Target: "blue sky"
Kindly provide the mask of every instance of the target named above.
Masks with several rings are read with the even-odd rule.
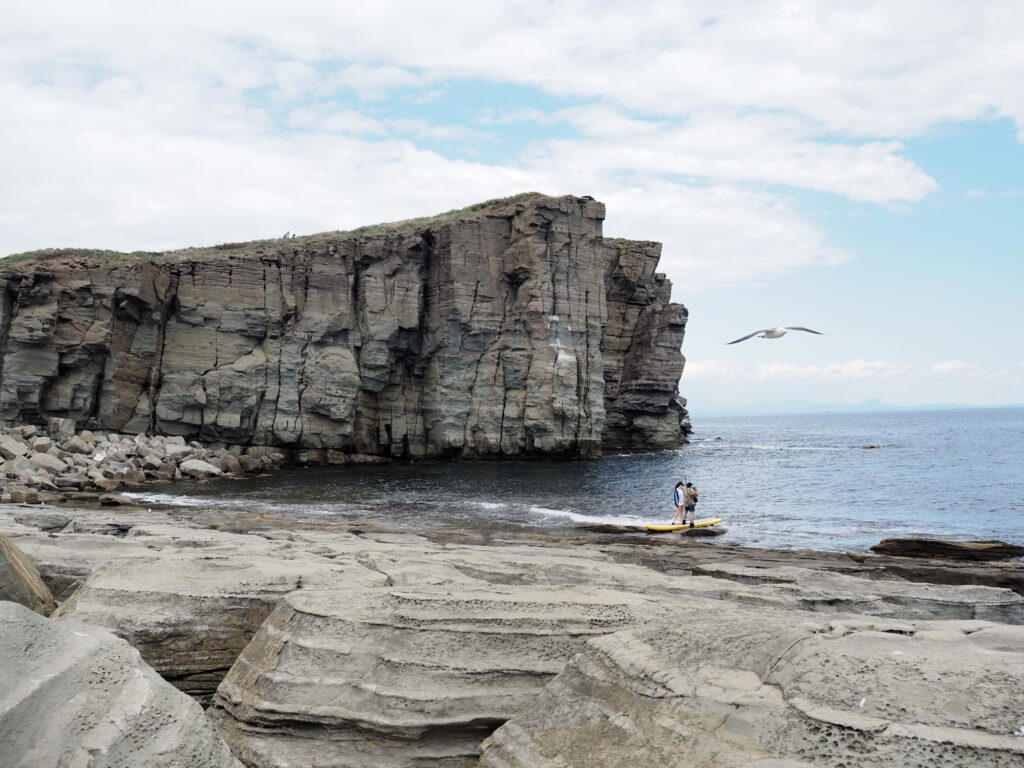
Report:
[[[54,3],[8,12],[0,32],[0,254],[63,245],[126,249],[156,249],[329,230],[428,214],[526,190],[593,195],[608,204],[605,234],[662,241],[664,268],[691,314],[681,390],[694,408],[790,399],[851,402],[874,398],[902,404],[1024,402],[1024,304],[1019,297],[1024,281],[1024,6],[1003,2],[715,2],[618,4],[592,1],[341,5],[334,3],[186,2],[144,12],[128,2]],[[828,333],[725,346],[726,340],[779,323],[807,325]]]

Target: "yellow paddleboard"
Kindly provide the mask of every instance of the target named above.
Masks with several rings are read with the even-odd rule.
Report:
[[[653,533],[658,533],[678,531],[684,529],[689,529],[689,524],[672,524],[664,525],[646,524],[647,531]],[[704,519],[695,521],[694,528],[700,528],[712,526],[722,523],[722,518],[712,518],[710,519]]]

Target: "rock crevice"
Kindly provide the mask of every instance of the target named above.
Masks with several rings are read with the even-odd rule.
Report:
[[[591,458],[606,448],[663,447],[683,443],[690,426],[677,387],[685,359],[680,352],[687,316],[685,306],[670,303],[671,285],[657,270],[659,243],[603,239],[604,206],[590,198],[550,197],[530,193],[429,220],[340,233],[157,254],[113,254],[71,250],[42,253],[0,263],[0,421],[39,424],[52,417],[73,419],[78,429],[173,435],[210,442],[286,447],[302,462],[339,461],[352,454],[416,458],[549,454]]]

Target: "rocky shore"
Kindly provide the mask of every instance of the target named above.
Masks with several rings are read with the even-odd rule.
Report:
[[[105,765],[388,766],[837,766],[844,765],[1013,766],[1024,762],[1024,725],[1018,704],[1024,680],[1024,565],[1015,560],[964,561],[872,553],[837,554],[742,549],[698,539],[589,533],[557,537],[513,531],[431,530],[412,535],[367,525],[320,524],[246,512],[2,505],[0,513],[0,599],[0,609],[0,743],[10,766],[76,764]]]
[[[113,433],[75,432],[75,423],[68,419],[50,418],[45,431],[34,425],[24,425],[0,430],[0,480],[4,480],[0,501],[18,503],[46,503],[96,500],[104,504],[129,504],[132,500],[117,493],[185,478],[204,479],[269,471],[280,467],[287,460],[284,453],[261,446],[206,445],[177,436],[124,435]]]

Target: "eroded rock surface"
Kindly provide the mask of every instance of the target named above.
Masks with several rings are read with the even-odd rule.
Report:
[[[252,765],[473,765],[485,735],[511,717],[486,757],[497,765],[548,765],[556,745],[584,765],[831,765],[823,756],[830,747],[850,765],[913,765],[925,760],[907,742],[952,764],[1014,765],[1019,756],[998,737],[1009,721],[992,713],[1005,706],[1003,685],[1019,685],[1024,599],[1017,591],[1023,575],[1019,563],[934,563],[875,555],[756,550],[642,536],[552,535],[512,530],[395,532],[372,524],[334,524],[223,508],[187,511],[52,508],[0,505],[0,532],[16,541],[65,604],[58,615],[87,618],[127,638],[181,687],[204,699],[234,662],[216,698],[216,721],[239,758]],[[550,684],[574,707],[529,724],[534,698]],[[858,694],[851,713],[870,719],[839,727],[835,722],[855,688],[886,693]],[[562,669],[580,676],[579,690],[559,689]],[[951,730],[937,737],[923,727]],[[940,695],[950,674],[949,697]],[[583,670],[583,657],[599,666]],[[576,650],[585,655],[566,667]]]
[[[18,603],[44,616],[50,615],[56,606],[52,593],[41,577],[35,565],[27,555],[6,536],[0,534],[0,600]]]
[[[195,701],[172,687],[143,662],[138,652],[110,633],[82,623],[50,621],[12,602],[0,602],[0,763],[9,768],[39,768],[43,766],[89,766],[93,768],[241,768]]]
[[[389,766],[428,765],[470,766],[476,763],[481,739],[529,702],[546,681],[558,673],[588,638],[643,623],[656,607],[648,598],[619,591],[582,587],[567,590],[548,587],[407,587],[346,591],[302,591],[285,597],[219,687],[212,712],[219,729],[236,754],[251,765]]]
[[[341,233],[159,254],[102,254],[61,250],[0,266],[0,420],[41,424],[52,416],[64,417],[80,429],[172,435],[236,445],[284,446],[301,461],[343,462],[354,456],[465,457],[543,453],[594,457],[605,447],[678,445],[689,428],[683,400],[677,396],[686,309],[670,302],[670,283],[656,270],[660,244],[602,239],[603,205],[587,197],[545,197],[531,193],[430,220]],[[5,457],[19,447],[0,445]]]
[[[75,618],[105,628],[130,642],[160,674],[181,690],[198,697],[209,696],[282,596],[299,589],[342,586],[354,592],[384,581],[384,577],[354,563],[336,564],[313,557],[282,559],[256,546],[246,554],[164,555],[107,562],[93,571],[79,590],[53,614],[56,619]]]
[[[816,616],[764,610],[755,619],[733,604],[699,602],[683,608],[666,624],[594,638],[531,706],[495,732],[485,745],[481,768],[524,768],[645,765],[729,768],[733,766],[933,766],[1019,766],[1024,760],[1018,693],[1024,683],[1024,628],[977,622],[906,623],[850,617],[827,622]]]

